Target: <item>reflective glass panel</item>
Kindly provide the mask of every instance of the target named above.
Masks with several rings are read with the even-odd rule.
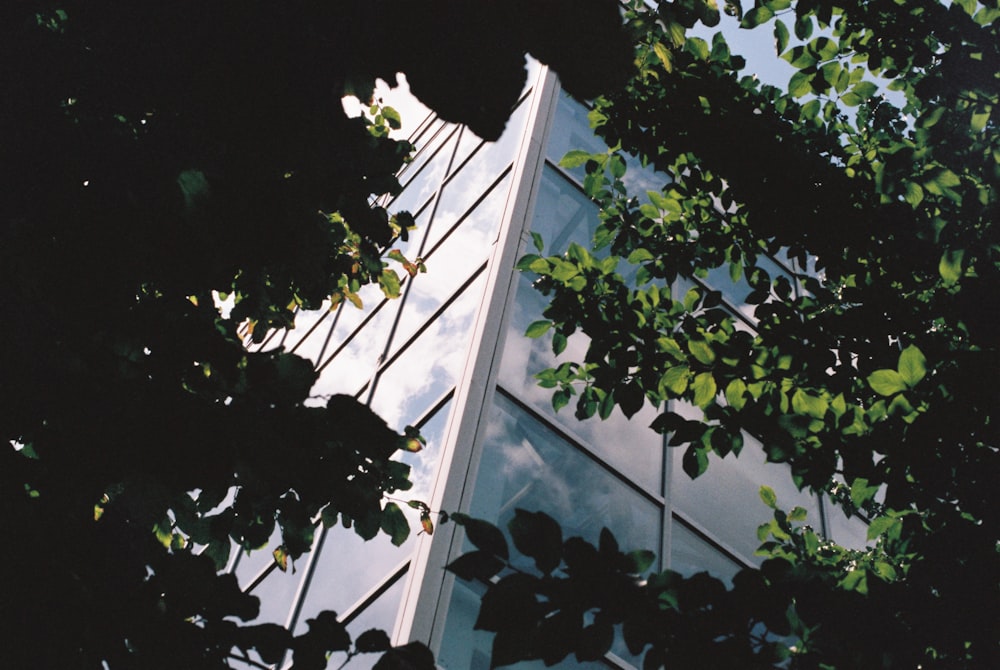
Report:
[[[324,301],[323,308],[316,310],[301,310],[295,315],[294,327],[288,333],[284,341],[285,350],[314,361],[319,360],[325,342],[336,317],[336,310],[330,312],[329,307],[329,301]]]
[[[308,592],[303,602],[296,626],[298,632],[305,630],[305,621],[324,610],[331,610],[343,614],[392,573],[412,552],[420,526],[418,513],[404,503],[399,502],[410,524],[411,534],[400,547],[393,546],[386,534],[380,532],[372,541],[364,542],[353,530],[337,525],[327,531],[319,549]],[[419,428],[427,441],[426,449],[416,454],[400,454],[400,459],[411,465],[411,478],[415,486],[408,491],[396,493],[393,498],[428,501],[450,411],[451,403],[447,403]]]
[[[732,585],[732,579],[742,566],[726,555],[681,522],[675,519],[671,528],[670,569],[687,576],[706,571],[713,576],[724,581],[728,587]]]
[[[591,153],[603,153],[608,149],[603,140],[595,136],[590,127],[587,116],[590,109],[563,93],[559,101],[554,121],[550,133],[546,154],[547,158],[556,164],[571,150],[581,150]],[[645,194],[651,190],[658,191],[671,180],[665,175],[654,171],[652,167],[645,167],[634,157],[626,156],[627,171],[623,179],[630,195],[646,201]],[[575,179],[581,182],[585,174],[585,167],[581,166],[567,170]]]
[[[366,631],[373,629],[383,630],[391,637],[397,614],[404,590],[405,578],[400,578],[383,594],[352,621],[347,628],[353,640]],[[338,669],[342,667],[346,670],[369,670],[382,658],[382,653],[359,654],[343,667],[344,654],[333,654],[327,667]]]
[[[398,299],[376,304],[368,322],[360,332],[351,334],[342,346],[334,348],[332,343],[326,349],[327,358],[320,367],[320,375],[313,387],[311,394],[317,403],[323,403],[330,394],[341,393],[354,394],[373,376],[379,358],[384,352],[391,326],[399,303]],[[341,318],[362,311],[345,304]]]
[[[432,248],[443,235],[449,230],[512,163],[520,146],[527,117],[528,105],[522,103],[509,120],[506,131],[497,142],[483,144],[463,167],[455,174],[451,176],[444,187],[434,215],[434,220],[429,232],[427,249]]]
[[[841,508],[835,503],[826,500],[825,507],[827,511],[828,533],[833,541],[843,546],[853,549],[863,550],[873,545],[874,541],[869,541],[867,537],[868,525],[865,521],[856,515],[848,518]]]
[[[284,626],[288,620],[298,588],[305,571],[300,568],[294,572],[290,570],[283,572],[277,569],[273,571],[249,593],[260,598],[261,603],[259,616],[253,620],[253,624],[266,623],[276,623]],[[303,567],[306,563],[309,555],[304,555],[298,560]]]
[[[567,361],[583,361],[589,339],[579,332],[570,338],[565,351],[557,358],[552,352],[549,336],[531,340],[523,334],[530,323],[541,318],[547,299],[532,288],[527,274],[518,277],[518,290],[507,332],[499,378],[503,387],[537,411],[553,418],[572,435],[580,439],[596,454],[651,493],[659,495],[661,491],[664,447],[662,437],[648,428],[658,411],[648,403],[629,421],[617,406],[608,419],[602,421],[597,415],[581,422],[574,417],[575,403],[571,398],[570,404],[556,412],[552,405],[553,389],[540,387],[532,374]]]
[[[419,274],[412,278],[399,324],[397,342],[405,341],[419,327],[476,272],[480,271],[490,254],[491,244],[502,216],[510,186],[509,172],[461,222],[455,230],[425,257],[427,272]]]
[[[407,211],[414,215],[424,207],[430,198],[440,187],[453,153],[456,133],[452,133],[444,146],[437,149],[429,159],[427,163],[404,189],[387,207],[388,211],[395,213],[401,211]]]
[[[734,551],[742,558],[757,563],[762,559],[753,555],[760,543],[756,535],[757,526],[771,519],[773,513],[760,499],[759,490],[762,485],[769,485],[776,493],[778,507],[787,511],[800,505],[807,510],[807,523],[818,531],[821,527],[818,499],[807,492],[799,491],[792,481],[788,467],[783,464],[767,463],[761,442],[744,433],[744,446],[738,458],[731,455],[721,459],[711,454],[707,471],[693,481],[682,469],[683,446],[670,449],[673,460],[671,502],[673,509],[681,513],[707,535]],[[678,402],[672,410],[691,419],[701,419],[701,410]]]
[[[481,274],[413,341],[399,355],[379,376],[371,407],[392,426],[401,427],[416,420],[436,401],[456,384],[466,362],[473,321],[477,307],[482,304],[486,276]]]
[[[596,544],[602,526],[613,530],[622,549],[659,549],[661,512],[659,508],[498,392],[491,413],[470,512],[474,516],[491,520],[504,527],[514,513],[515,508],[545,512],[560,522],[564,537],[578,536]]]
[[[433,157],[437,156],[442,145],[451,138],[452,133],[455,132],[455,127],[447,124],[443,120],[435,119],[416,141],[416,153],[413,159],[401,172],[399,178],[404,187],[419,175],[421,171]]]
[[[412,551],[412,538],[415,531],[402,547],[393,547],[388,536],[381,532],[374,538],[366,542],[352,530],[338,524],[327,531],[317,557],[316,569],[312,577],[309,589],[303,603],[295,631],[305,631],[305,621],[316,616],[321,611],[328,610],[345,613],[403,562]],[[411,528],[418,527],[411,519]]]
[[[617,407],[605,422],[596,416],[582,422],[574,418],[574,401],[557,413],[551,406],[552,390],[539,387],[532,375],[566,361],[583,361],[589,339],[579,333],[570,338],[565,351],[558,358],[552,353],[550,336],[530,340],[524,334],[529,324],[541,318],[548,299],[531,288],[532,274],[520,273],[512,315],[509,321],[500,373],[500,384],[537,410],[553,417],[572,434],[579,437],[595,452],[624,474],[655,494],[660,494],[663,468],[663,444],[660,436],[647,428],[657,414],[655,408],[648,404],[629,422]],[[587,246],[598,224],[597,208],[579,189],[550,167],[543,170],[531,229],[542,235],[546,254],[560,254],[573,242]]]
[[[544,255],[562,254],[574,242],[588,248],[599,223],[597,206],[577,187],[551,167],[546,166],[543,171],[531,226],[532,231],[540,234],[545,244]]]

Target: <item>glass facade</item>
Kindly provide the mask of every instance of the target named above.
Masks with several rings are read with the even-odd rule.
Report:
[[[428,116],[412,136],[419,152],[400,177],[405,188],[387,207],[413,212],[419,226],[404,254],[425,259],[429,271],[405,282],[401,299],[389,301],[373,288],[362,293],[363,311],[349,305],[299,316],[294,330],[273,334],[263,347],[281,346],[312,359],[321,376],[313,392],[317,404],[333,393],[354,393],[397,429],[409,423],[420,427],[429,444],[423,452],[405,457],[412,464],[415,487],[404,497],[426,501],[435,510],[462,511],[504,525],[516,507],[544,511],[558,519],[565,533],[595,541],[603,526],[613,529],[622,547],[654,549],[664,566],[689,573],[707,569],[724,580],[757,561],[755,527],[769,516],[756,491],[763,482],[774,487],[783,506],[804,505],[813,524],[846,539],[860,531],[844,521],[828,523],[820,500],[796,490],[781,467],[765,463],[761,446],[748,434],[741,458],[714,459],[706,475],[693,482],[680,469],[680,454],[647,427],[657,411],[648,406],[629,422],[618,410],[607,420],[576,421],[571,410],[553,411],[550,391],[538,387],[531,375],[556,361],[545,338],[530,340],[523,336],[527,324],[539,318],[545,301],[512,266],[530,242],[529,230],[542,234],[549,253],[558,253],[574,241],[587,246],[598,221],[596,207],[582,192],[579,173],[559,168],[558,159],[571,148],[604,149],[587,126],[586,108],[562,95],[552,74],[532,65],[525,94],[500,141],[487,145],[464,129]],[[464,550],[454,524],[445,524],[432,537],[413,534],[402,547],[392,547],[384,535],[366,543],[339,526],[318,534],[314,551],[302,558],[294,574],[275,571],[265,551],[241,557],[234,568],[242,583],[265,601],[260,620],[284,623],[298,630],[321,609],[336,610],[355,633],[375,626],[390,631],[396,644],[417,638],[432,645],[441,668],[489,668],[490,636],[472,630],[480,598],[475,586],[457,581],[442,568]],[[711,273],[703,280],[679,280],[673,290],[683,292],[695,281],[720,289],[747,328],[753,328],[752,311],[739,304],[744,288]],[[639,194],[661,187],[665,178],[633,164],[628,173],[631,188]],[[618,643],[600,667],[629,667],[636,663]],[[559,360],[581,360],[587,340],[576,334]],[[377,658],[358,657],[347,668],[369,667]],[[778,260],[768,272],[790,273]],[[672,409],[694,417],[692,408],[677,407]],[[339,667],[344,658],[333,658],[330,667]]]

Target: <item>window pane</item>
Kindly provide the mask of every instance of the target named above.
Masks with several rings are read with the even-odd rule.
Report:
[[[713,576],[724,581],[728,586],[732,586],[732,579],[742,566],[727,556],[682,523],[675,519],[671,528],[670,569],[687,576],[706,571]]]
[[[484,144],[475,152],[474,156],[459,172],[452,176],[444,187],[429,235],[429,249],[449,230],[512,163],[516,155],[522,139],[527,116],[528,105],[523,103],[512,116],[503,135],[497,142]]]
[[[386,208],[392,213],[407,211],[415,215],[424,207],[430,198],[440,187],[453,153],[457,133],[452,131],[443,147],[431,147],[431,154],[427,159],[426,165],[418,167],[419,173],[415,172],[408,173],[412,179],[398,196]]]
[[[415,142],[417,151],[413,160],[400,171],[400,182],[405,186],[420,174],[421,170],[436,156],[444,143],[449,140],[455,131],[455,127],[448,124],[440,119],[435,119],[427,130]]]
[[[456,384],[468,357],[468,348],[476,308],[482,303],[486,276],[480,275],[466,290],[411,343],[402,352],[379,377],[371,407],[393,427],[401,427],[414,421]]]
[[[448,299],[452,296],[473,273],[478,272],[489,257],[491,245],[502,216],[510,185],[509,176],[494,187],[482,202],[465,217],[457,228],[435,249],[426,255],[427,272],[418,274],[410,280],[412,284],[406,297],[398,332],[403,339],[396,339],[401,342],[407,339]]]
[[[286,350],[314,361],[319,360],[322,349],[336,316],[336,309],[332,313],[329,309],[329,301],[324,301],[323,308],[316,310],[302,310],[296,314],[294,323],[295,327],[290,330],[284,342]]]
[[[603,153],[608,149],[603,140],[595,136],[590,127],[587,116],[589,109],[564,93],[560,99],[550,134],[546,155],[549,160],[556,164],[571,150],[583,150],[589,153]],[[655,172],[651,167],[643,167],[637,159],[626,155],[627,171],[623,179],[630,195],[646,201],[645,192],[652,190],[658,191],[670,180],[665,174]],[[566,170],[577,180],[581,182],[585,174],[584,166]]]
[[[324,610],[331,610],[343,614],[366,594],[388,577],[413,550],[420,527],[418,513],[404,504],[400,504],[410,524],[411,534],[401,547],[394,547],[386,534],[380,532],[372,541],[364,542],[353,530],[337,525],[327,531],[316,559],[316,563],[309,590],[304,600],[295,630],[300,633],[305,630],[305,621]],[[415,486],[410,490],[396,495],[402,499],[427,501],[431,490],[451,405],[450,401],[442,406],[420,429],[427,442],[427,448],[416,454],[401,454],[400,459],[412,465],[411,477]]]
[[[285,572],[275,569],[255,588],[249,593],[260,598],[261,604],[259,616],[253,620],[253,624],[266,623],[276,623],[284,626],[288,620],[296,593],[305,570],[298,569],[294,574],[291,570]],[[300,564],[305,565],[308,556],[300,557]]]
[[[405,577],[401,577],[382,595],[347,626],[348,631],[354,641],[364,632],[373,628],[385,631],[391,637],[404,590]],[[384,654],[380,653],[359,654],[343,667],[347,670],[370,670]],[[340,668],[344,659],[344,655],[334,653],[331,658],[327,668]]]
[[[531,226],[532,231],[541,234],[545,243],[545,255],[562,254],[573,241],[588,249],[599,222],[597,206],[578,188],[549,166],[543,170],[538,198]]]
[[[767,463],[761,442],[744,433],[744,445],[738,459],[731,455],[724,458],[710,456],[708,470],[694,481],[682,469],[682,459],[685,447],[671,448],[673,460],[671,502],[673,508],[698,526],[702,531],[746,560],[759,563],[762,559],[753,555],[760,543],[756,536],[756,528],[771,519],[773,513],[760,499],[759,490],[762,485],[769,485],[776,493],[778,506],[788,512],[795,506],[803,506],[807,511],[807,523],[817,530],[821,528],[818,500],[816,496],[798,490],[792,481],[789,469],[785,464]],[[672,410],[691,419],[701,419],[701,411],[689,405],[676,402]]]
[[[649,402],[629,421],[617,406],[607,421],[596,416],[584,421],[576,420],[574,401],[556,413],[551,403],[553,390],[540,387],[532,375],[549,367],[553,367],[564,361],[583,361],[589,339],[579,333],[570,338],[565,351],[557,358],[552,352],[549,336],[531,340],[523,334],[530,323],[542,318],[542,312],[547,303],[545,297],[531,288],[528,274],[518,278],[518,290],[506,338],[499,378],[503,387],[537,411],[553,418],[571,434],[584,442],[591,450],[655,496],[661,493],[664,449],[662,437],[648,428],[658,412]]]
[[[378,359],[385,349],[389,331],[400,301],[393,300],[377,303],[372,313],[365,312],[365,316],[372,315],[362,332],[352,336],[342,348],[334,348],[331,342],[326,351],[327,359],[321,365],[319,378],[314,385],[311,393],[315,398],[316,402],[323,403],[328,396],[337,393],[354,394],[369,380],[375,371]],[[350,316],[355,318],[360,311],[350,305],[344,305],[340,319]]]
[[[843,546],[853,549],[864,550],[874,543],[867,538],[868,524],[858,516],[847,517],[838,504],[826,500],[825,506],[827,510],[828,532],[833,541]]]
[[[625,550],[646,548],[656,550],[660,545],[660,509],[517,406],[501,393],[497,393],[491,414],[470,512],[473,516],[489,519],[504,527],[513,516],[515,508],[545,512],[561,523],[564,537],[578,536],[596,544],[602,527],[613,529],[620,546]]]

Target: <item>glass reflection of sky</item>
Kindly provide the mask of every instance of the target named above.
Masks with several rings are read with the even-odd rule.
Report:
[[[467,341],[470,335],[476,309],[481,303],[486,278],[481,274],[468,288],[403,351],[379,377],[371,407],[391,425],[403,425],[421,415],[428,407],[456,384],[465,362],[466,352],[464,347],[443,346],[442,343]]]
[[[673,460],[671,502],[674,510],[695,523],[716,540],[734,550],[744,559],[760,563],[761,559],[753,555],[760,543],[754,531],[761,524],[772,519],[772,512],[760,499],[759,490],[762,485],[770,486],[776,493],[779,507],[786,510],[799,505],[808,511],[807,521],[818,533],[822,527],[817,496],[796,489],[786,465],[767,463],[762,444],[754,437],[744,434],[744,446],[738,458],[730,455],[723,459],[711,455],[708,470],[694,481],[682,469],[683,446],[670,449]],[[701,410],[685,403],[676,402],[672,410],[690,419],[702,419]]]
[[[588,339],[581,332],[570,337],[566,350],[558,358],[552,353],[549,338],[527,339],[524,334],[528,324],[539,318],[546,302],[544,297],[532,288],[527,274],[519,277],[517,297],[505,342],[503,363],[500,369],[500,383],[522,401],[557,421],[566,431],[621,472],[656,496],[660,494],[663,465],[663,444],[661,436],[648,428],[658,411],[649,403],[629,421],[617,407],[607,420],[595,416],[583,422],[574,418],[575,400],[557,413],[551,405],[553,389],[541,388],[530,375],[565,361],[582,361],[585,355]]]
[[[546,512],[561,523],[564,537],[579,536],[590,542],[596,543],[602,527],[613,529],[621,547],[633,549],[644,548],[659,549],[660,509],[524,411],[502,394],[497,393],[484,446],[480,472],[489,474],[477,480],[471,508],[472,515],[496,521],[502,526],[513,516],[515,508]]]

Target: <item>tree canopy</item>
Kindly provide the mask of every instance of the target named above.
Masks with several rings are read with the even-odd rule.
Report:
[[[803,508],[785,510],[770,488],[760,492],[774,516],[759,528],[761,566],[740,571],[729,590],[715,577],[650,571],[652,554],[621,551],[608,529],[597,546],[569,537],[543,512],[520,510],[508,527],[514,546],[538,568],[533,573],[508,560],[507,541],[488,523],[459,516],[475,549],[450,565],[465,579],[500,577],[487,587],[476,627],[495,632],[493,666],[536,657],[551,665],[571,654],[581,660],[601,658],[611,647],[615,627],[644,667],[795,668],[988,668],[998,663],[998,517],[992,491],[1000,473],[997,436],[1000,242],[997,226],[1000,143],[995,109],[1000,95],[1000,6],[996,2],[759,0],[750,7],[725,4],[744,29],[771,31],[777,54],[794,69],[785,88],[770,87],[741,72],[745,63],[718,33],[709,41],[689,31],[699,21],[712,27],[721,19],[715,0],[673,0],[651,9],[636,1],[625,14],[635,37],[637,71],[624,90],[594,100],[590,123],[612,150],[569,153],[562,166],[584,170],[584,189],[602,208],[592,250],[575,244],[560,256],[527,255],[518,263],[551,302],[528,335],[548,336],[557,355],[575,332],[590,338],[585,357],[539,373],[557,408],[572,403],[578,417],[608,416],[615,405],[631,417],[648,402],[661,410],[651,427],[684,452],[684,471],[696,478],[718,458],[737,458],[747,433],[760,439],[770,461],[788,464],[796,485],[829,495],[845,513],[868,521],[868,547],[847,549],[821,536]],[[627,153],[663,174],[662,189],[641,194],[626,191]],[[724,294],[756,306],[750,328],[724,307]],[[767,257],[780,258],[795,269],[794,278],[769,275]],[[670,288],[679,277],[693,278],[693,288],[677,295]]]
[[[29,0],[0,8],[0,134],[3,194],[0,204],[0,306],[8,324],[0,333],[0,430],[8,446],[0,452],[0,533],[12,544],[11,561],[0,583],[5,662],[9,667],[94,668],[225,668],[231,652],[253,649],[269,664],[292,652],[296,668],[324,668],[329,651],[376,652],[388,649],[387,636],[367,633],[353,643],[334,613],[319,614],[298,637],[278,625],[243,625],[257,616],[258,599],[241,591],[232,575],[217,575],[232,547],[256,550],[279,526],[283,542],[274,556],[281,564],[309,550],[317,523],[342,523],[368,539],[382,530],[400,543],[409,531],[400,509],[382,494],[409,489],[408,466],[391,458],[398,449],[420,448],[415,431],[392,428],[353,398],[335,395],[323,408],[304,404],[316,376],[309,361],[281,351],[247,353],[239,327],[259,342],[269,329],[291,326],[295,311],[354,298],[362,284],[378,282],[391,297],[414,264],[399,255],[384,256],[412,225],[412,217],[369,205],[372,197],[400,190],[395,176],[413,147],[389,137],[399,113],[376,103],[372,118],[347,118],[340,99],[348,93],[370,101],[375,80],[405,72],[414,93],[442,116],[493,140],[500,134],[525,81],[525,54],[530,53],[561,71],[570,90],[589,97],[624,79],[631,51],[612,0],[525,2],[173,2],[100,2]],[[426,667],[432,662],[424,647],[389,650],[386,665]],[[234,302],[228,314],[215,306],[220,295]]]

